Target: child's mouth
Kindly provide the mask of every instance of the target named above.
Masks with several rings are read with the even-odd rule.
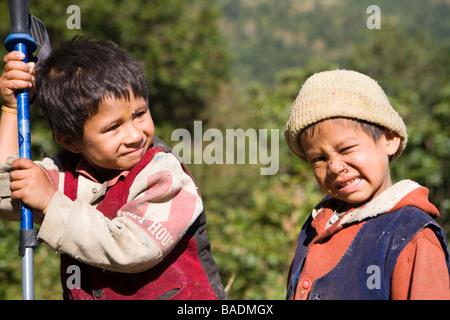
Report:
[[[364,180],[359,177],[357,177],[341,182],[336,183],[336,187],[339,191],[343,192],[348,193],[355,191],[359,189],[363,186],[364,182]]]
[[[123,153],[123,156],[130,157],[135,157],[141,154],[143,149],[143,147],[140,147],[132,150],[126,151],[128,152]]]

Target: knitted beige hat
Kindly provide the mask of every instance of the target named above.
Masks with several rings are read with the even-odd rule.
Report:
[[[305,158],[298,141],[301,131],[310,125],[329,118],[342,117],[357,119],[380,125],[398,134],[401,139],[400,147],[393,159],[397,158],[405,148],[408,137],[405,124],[400,116],[390,104],[386,95],[380,86],[371,78],[358,72],[345,70],[336,70],[317,73],[306,80],[290,110],[290,115],[285,128],[285,139],[290,149],[298,156],[303,159]]]

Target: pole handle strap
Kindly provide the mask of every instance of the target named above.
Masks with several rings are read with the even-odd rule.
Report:
[[[19,256],[23,257],[25,254],[25,249],[28,248],[32,248],[36,247],[40,245],[40,241],[37,237],[39,230],[37,229],[20,229],[19,232]]]

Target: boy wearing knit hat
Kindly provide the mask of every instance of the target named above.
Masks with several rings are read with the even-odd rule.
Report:
[[[319,186],[327,195],[314,209],[301,230],[296,252],[289,275],[287,299],[450,299],[450,271],[448,247],[445,232],[434,220],[440,215],[435,206],[428,201],[428,189],[410,180],[403,180],[393,184],[391,180],[389,166],[404,150],[408,138],[403,120],[390,104],[383,90],[374,80],[358,72],[345,70],[318,72],[306,81],[292,107],[285,131],[285,138],[288,146],[295,154],[310,165]]]

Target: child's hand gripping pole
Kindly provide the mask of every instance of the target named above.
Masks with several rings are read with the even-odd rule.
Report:
[[[28,55],[30,55],[37,49],[37,45],[33,38],[29,34],[30,27],[29,0],[9,0],[11,27],[11,33],[5,41],[5,48],[9,51],[17,51],[22,52],[25,56],[24,62],[28,63]],[[22,257],[22,292],[24,300],[30,300],[34,299],[34,291],[33,248],[39,244],[36,238],[37,230],[33,228],[33,216],[31,210],[22,204],[21,207],[21,227],[19,241],[19,253]],[[29,100],[29,93],[26,89],[17,91],[17,107],[18,125],[19,147],[19,157],[31,159],[30,123]]]

